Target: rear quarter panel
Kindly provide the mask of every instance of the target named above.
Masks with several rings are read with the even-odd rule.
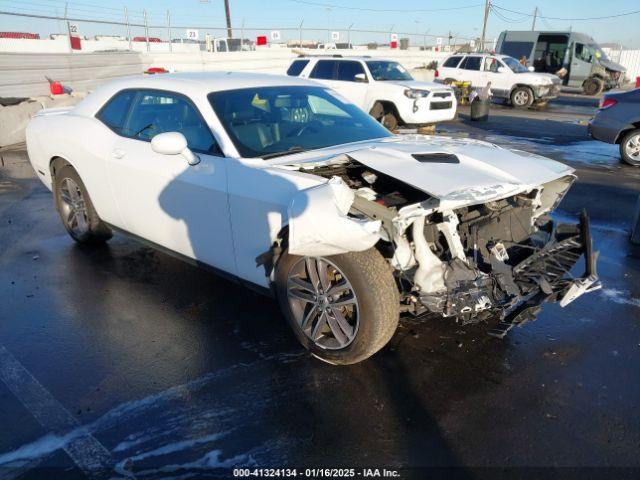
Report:
[[[26,132],[27,146],[30,162],[45,185],[51,190],[53,181],[50,166],[53,159],[60,156],[75,168],[88,191],[93,204],[100,218],[116,225],[120,224],[120,218],[107,179],[105,164],[116,138],[115,134],[95,118],[76,115],[72,112],[54,115],[40,115],[33,118],[29,124]]]

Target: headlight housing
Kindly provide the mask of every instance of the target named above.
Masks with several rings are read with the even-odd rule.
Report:
[[[409,98],[413,99],[417,99],[421,98],[426,97],[430,94],[430,91],[426,90],[407,89],[405,90],[404,91],[404,95]]]

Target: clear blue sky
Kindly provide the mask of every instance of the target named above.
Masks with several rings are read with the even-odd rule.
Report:
[[[250,27],[263,27],[268,30],[296,26],[304,19],[304,27],[321,27],[344,31],[353,23],[353,29],[390,30],[421,33],[428,31],[429,35],[445,35],[450,31],[464,37],[476,37],[480,35],[484,7],[483,0],[405,0],[401,2],[386,0],[230,0],[232,20],[237,28],[244,20],[246,36],[253,36],[261,32]],[[147,9],[150,24],[165,24],[166,10],[172,11],[172,24],[181,26],[224,27],[224,0],[115,0],[106,2],[98,0],[69,0],[69,14],[73,16],[121,20],[123,7],[128,6],[132,21],[142,22],[142,10]],[[620,0],[614,1],[588,0],[496,0],[494,5],[518,12],[532,13],[537,4],[541,17],[554,17],[571,19],[619,14],[640,9],[639,0]],[[589,34],[599,42],[620,42],[629,47],[640,47],[640,14],[600,20],[587,21],[538,18],[536,28],[562,30],[570,28]],[[0,10],[19,11],[29,13],[64,14],[65,0],[0,0]],[[493,38],[506,29],[530,29],[532,17],[499,9],[499,15],[491,13],[488,25],[488,38]],[[45,34],[63,30],[64,25],[54,21],[34,20],[0,15],[0,30],[16,30],[35,31]],[[99,33],[124,33],[115,27],[80,24],[81,33],[88,35]],[[388,40],[387,36],[352,34],[354,42],[369,39],[381,41]],[[305,38],[322,38],[322,32],[305,32]],[[423,11],[444,8],[457,8],[443,11]],[[283,35],[297,38],[297,32]],[[412,43],[421,43],[420,38],[413,38]],[[173,33],[174,37],[183,35],[178,31]],[[150,32],[160,36],[163,32]]]

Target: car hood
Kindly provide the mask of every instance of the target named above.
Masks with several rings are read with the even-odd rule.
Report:
[[[376,171],[391,176],[440,200],[440,205],[450,207],[482,203],[522,192],[573,173],[571,167],[547,158],[521,151],[508,150],[487,142],[469,139],[456,139],[448,137],[414,135],[350,144],[288,156],[268,162],[272,165],[294,166],[311,173],[317,164],[329,164],[347,156]]]
[[[407,88],[421,90],[427,90],[431,91],[436,90],[442,91],[443,90],[450,90],[450,87],[440,84],[432,82],[427,82],[415,80],[404,80],[400,81],[389,81],[384,83],[390,83],[398,85]]]
[[[517,78],[519,82],[525,82],[539,85],[553,83],[561,83],[561,79],[557,75],[549,73],[539,72],[525,72],[521,73],[517,73]]]
[[[602,58],[601,57],[598,61],[601,65],[607,69],[618,72],[622,72],[622,73],[626,72],[626,68],[623,66],[610,60]]]

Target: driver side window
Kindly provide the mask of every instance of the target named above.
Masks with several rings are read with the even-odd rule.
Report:
[[[592,59],[592,54],[590,49],[587,45],[580,43],[575,43],[575,54],[576,58],[586,62],[591,63]]]
[[[122,135],[127,137],[144,141],[149,141],[156,135],[167,132],[180,132],[185,136],[189,148],[195,151],[214,154],[220,154],[220,150],[209,128],[195,106],[184,96],[170,92],[150,90],[142,90],[137,93],[127,120],[122,130]]]

